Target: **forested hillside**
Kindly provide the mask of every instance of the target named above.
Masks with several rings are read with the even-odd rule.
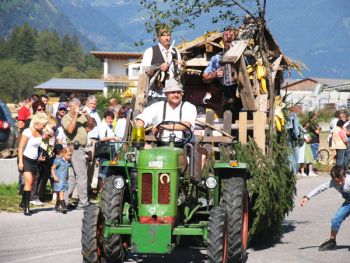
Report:
[[[53,77],[74,78],[99,78],[102,70],[100,61],[96,59],[91,55],[84,52],[77,35],[70,36],[66,34],[61,38],[56,31],[38,31],[27,23],[22,26],[15,27],[8,39],[0,38],[0,98],[7,102],[16,102],[33,93],[34,86]]]

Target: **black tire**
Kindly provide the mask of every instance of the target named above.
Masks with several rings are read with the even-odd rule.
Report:
[[[228,239],[228,235],[227,231],[228,225],[227,209],[224,207],[214,207],[210,212],[208,227],[207,250],[208,259],[208,263],[216,263],[227,262],[228,250],[227,251]]]
[[[114,187],[113,183],[116,176],[110,176],[105,179],[101,199],[101,206],[103,218],[105,223],[111,226],[116,226],[121,223],[122,216],[123,202],[123,198],[124,190],[118,190]],[[114,234],[104,239],[103,247],[105,256],[108,262],[123,262],[125,255],[125,248],[123,247],[123,243],[122,236]]]
[[[101,208],[95,205],[91,205],[85,210],[82,225],[82,237],[81,241],[82,243],[82,247],[83,263],[92,263],[105,262],[104,260],[103,249],[101,245],[103,242],[103,235],[102,231],[103,225],[103,220],[101,210]]]
[[[318,151],[317,156],[317,162],[321,163],[322,164],[327,164],[329,161],[329,155],[330,155],[327,149],[322,149]]]
[[[248,245],[248,194],[245,182],[243,178],[239,177],[231,177],[233,178],[223,179],[223,192],[222,205],[227,208],[228,218],[228,262],[245,262],[246,258],[246,252]]]

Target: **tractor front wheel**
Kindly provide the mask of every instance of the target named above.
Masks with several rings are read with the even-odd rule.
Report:
[[[228,220],[227,211],[225,207],[216,207],[211,210],[209,219],[208,228],[207,248],[208,260],[209,263],[226,263],[228,254]]]
[[[120,190],[116,189],[113,184],[116,176],[110,176],[105,179],[101,199],[101,205],[103,218],[107,225],[112,227],[120,224],[122,219],[123,199],[124,189]],[[105,255],[107,262],[123,262],[125,255],[125,248],[123,242],[122,235],[112,234],[107,237],[105,237],[103,246]]]
[[[227,210],[229,220],[228,221],[228,262],[236,263],[237,262],[245,262],[246,258],[246,252],[248,245],[248,194],[245,182],[243,178],[239,177],[231,177],[233,178],[224,179],[223,185],[223,206],[225,206]]]
[[[82,225],[82,247],[83,263],[93,263],[104,262],[104,255],[102,246],[103,242],[103,220],[101,211],[100,207],[95,205],[91,205],[85,210]]]

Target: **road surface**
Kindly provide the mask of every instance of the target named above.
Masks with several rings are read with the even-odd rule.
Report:
[[[329,237],[330,219],[342,202],[340,194],[331,189],[310,200],[306,207],[301,208],[299,204],[300,198],[309,191],[319,184],[328,180],[328,175],[309,178],[302,178],[297,181],[298,196],[295,201],[296,205],[294,209],[286,219],[284,223],[285,234],[280,242],[272,246],[263,244],[258,248],[249,248],[247,263],[304,263],[313,262],[317,263],[328,262],[346,263],[350,262],[350,219],[344,222],[338,236],[338,243],[339,249],[335,251],[319,252],[318,245]],[[13,263],[73,263],[82,262],[80,242],[81,234],[80,230],[83,211],[72,211],[65,215],[56,213],[48,208],[37,208],[32,217],[26,217],[19,213],[0,213],[0,262]],[[137,255],[129,255],[128,262],[158,263],[162,262],[173,263],[206,262],[206,249],[193,247],[189,249],[185,248],[176,248],[173,254],[162,257],[149,257]]]

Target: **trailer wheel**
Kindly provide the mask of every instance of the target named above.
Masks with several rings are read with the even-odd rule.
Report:
[[[95,205],[91,205],[84,211],[84,216],[82,222],[82,237],[81,241],[82,243],[82,247],[83,263],[91,263],[104,262],[104,255],[102,246],[103,242],[103,220],[101,211],[100,207]]]
[[[239,177],[231,177],[233,178],[223,179],[223,197],[222,204],[227,208],[228,218],[228,262],[244,262],[246,259],[246,252],[248,245],[248,194],[245,182],[243,178]]]
[[[227,251],[228,241],[228,219],[227,212],[226,208],[222,207],[216,207],[211,210],[209,219],[208,228],[207,248],[208,260],[209,263],[216,263],[227,262],[228,250]]]
[[[105,179],[101,199],[101,206],[103,218],[106,225],[115,226],[119,225],[122,219],[123,199],[124,189],[120,190],[116,189],[113,184],[114,180],[117,176],[110,176]],[[105,236],[103,246],[104,252],[107,262],[123,262],[125,255],[125,250],[122,235],[112,234],[106,238]]]

